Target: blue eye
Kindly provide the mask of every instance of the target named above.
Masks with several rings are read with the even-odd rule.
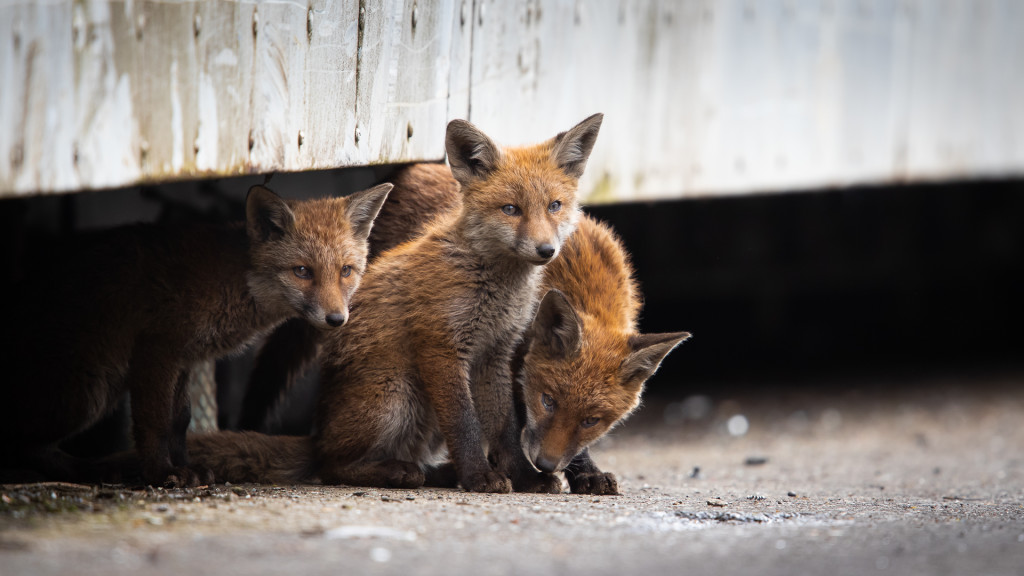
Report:
[[[311,279],[313,276],[313,271],[309,268],[305,266],[298,266],[293,268],[293,273],[298,277],[304,279]]]
[[[541,397],[541,402],[544,407],[549,411],[553,410],[555,406],[555,402],[553,398],[547,393],[543,393]]]
[[[512,216],[520,214],[520,208],[512,204],[508,204],[501,207],[501,211],[507,215]]]
[[[341,272],[341,276],[346,278],[350,276],[352,271],[352,267],[348,265],[346,265],[342,267]]]
[[[549,205],[548,210],[551,213],[555,213],[561,210],[562,203],[558,200],[554,201]]]

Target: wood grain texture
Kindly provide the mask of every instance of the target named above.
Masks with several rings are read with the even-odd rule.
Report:
[[[1014,0],[586,0],[244,0],[82,0],[0,0],[0,197],[105,188],[178,179],[442,159],[444,126],[452,118],[468,118],[503,142],[524,143],[599,111],[607,114],[602,137],[580,186],[587,202],[600,202],[780,191],[896,181],[1020,176],[1024,163],[1024,69],[1016,61],[1024,49],[1024,5]]]

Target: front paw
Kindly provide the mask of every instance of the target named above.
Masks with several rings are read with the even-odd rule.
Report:
[[[475,492],[498,493],[508,493],[512,491],[512,483],[508,477],[493,470],[489,469],[488,470],[466,474],[460,479],[460,483],[466,491]]]
[[[384,486],[391,488],[412,489],[422,487],[425,481],[425,476],[422,470],[414,463],[393,459],[381,463],[381,472]]]
[[[619,495],[616,477],[613,473],[601,472],[595,473],[584,473],[573,476],[569,478],[569,484],[572,493],[577,494],[608,495]]]
[[[562,493],[562,483],[561,479],[558,475],[546,473],[529,472],[521,475],[518,475],[513,483],[513,487],[516,492],[557,494]]]
[[[161,474],[147,475],[146,480],[148,484],[156,486],[162,486],[165,488],[193,488],[199,486],[212,484],[214,480],[213,472],[207,469],[195,470],[189,467],[172,467]]]

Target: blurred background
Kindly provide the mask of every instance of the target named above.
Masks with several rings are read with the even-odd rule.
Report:
[[[26,255],[90,230],[133,221],[242,220],[245,191],[274,173],[271,187],[288,198],[346,194],[385,178],[400,163],[443,160],[443,129],[451,118],[467,118],[504,145],[543,140],[599,110],[607,116],[580,190],[591,213],[616,227],[631,252],[645,298],[642,331],[692,331],[694,338],[672,353],[648,387],[651,400],[698,395],[720,398],[763,390],[798,389],[827,394],[876,382],[916,387],[934,377],[973,379],[1022,372],[1024,256],[1024,41],[1024,3],[1007,0],[661,0],[486,0],[309,2],[0,2],[0,232],[5,286],[40,262]],[[252,355],[220,362],[215,368],[220,427],[234,427]],[[302,432],[315,389],[314,374],[268,429]]]

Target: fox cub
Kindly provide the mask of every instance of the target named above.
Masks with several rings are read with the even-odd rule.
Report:
[[[382,253],[423,233],[426,226],[433,217],[456,211],[461,201],[458,182],[453,179],[451,170],[444,164],[423,163],[405,166],[387,178],[394,186],[374,222],[369,238],[369,264]],[[262,430],[270,413],[278,401],[310,364],[316,360],[323,331],[314,328],[299,318],[284,323],[270,335],[258,352],[245,395],[239,426],[243,430]]]
[[[689,337],[690,333],[640,334],[636,329],[640,298],[627,255],[614,233],[606,226],[585,216],[564,248],[561,256],[544,270],[543,289],[547,290],[525,340],[517,374],[517,389],[521,396],[521,410],[525,416],[521,435],[522,447],[530,461],[544,473],[564,472],[573,493],[618,494],[617,482],[613,474],[601,472],[591,459],[587,447],[637,408],[645,381],[654,374],[667,354]]]
[[[185,434],[191,417],[186,374],[194,363],[236,352],[289,318],[300,317],[326,331],[347,322],[351,299],[363,275],[371,226],[392,185],[386,184],[342,198],[288,203],[263,186],[252,187],[246,201],[246,223],[224,227],[135,225],[96,233],[33,270],[1,327],[0,458],[6,468],[32,471],[56,479],[81,479],[92,472],[58,448],[60,442],[84,430],[112,410],[127,389],[130,393],[134,437],[145,483],[190,486],[209,481],[208,474],[188,466]]]
[[[510,359],[535,310],[542,267],[556,259],[578,221],[577,184],[596,139],[603,116],[595,115],[548,141],[531,147],[501,149],[470,123],[458,119],[449,124],[445,143],[452,174],[461,186],[461,209],[431,223],[424,234],[380,255],[372,264],[351,307],[351,320],[343,335],[328,333],[323,346],[321,372],[322,388],[316,411],[314,439],[323,482],[373,486],[416,487],[425,484],[459,484],[468,491],[553,490],[550,479],[540,477],[524,457],[514,416]],[[454,467],[434,468],[445,459],[446,451]]]

